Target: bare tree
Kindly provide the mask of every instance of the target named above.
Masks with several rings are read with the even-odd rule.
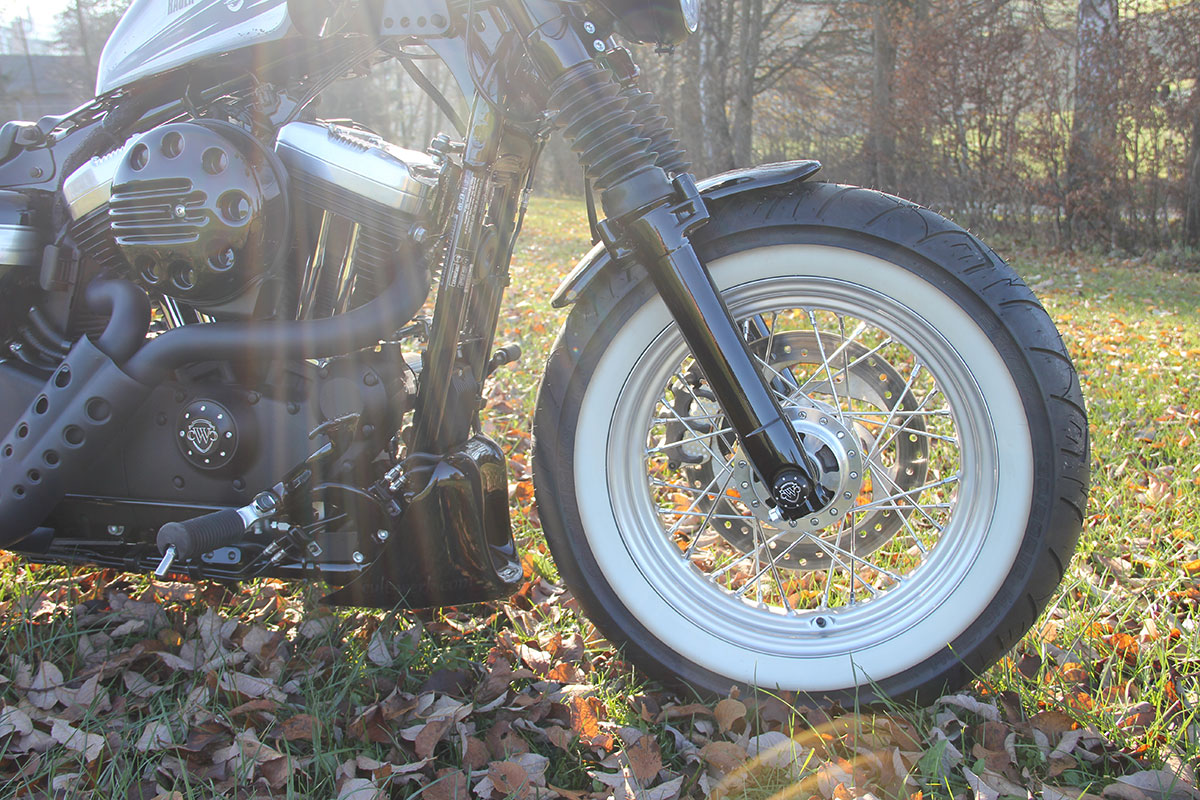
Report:
[[[1078,0],[1076,75],[1070,146],[1068,156],[1067,219],[1070,237],[1077,240],[1084,236],[1091,241],[1112,236],[1113,230],[1113,200],[1110,190],[1110,182],[1116,166],[1117,134],[1115,110],[1117,95],[1114,85],[1118,78],[1118,0]]]

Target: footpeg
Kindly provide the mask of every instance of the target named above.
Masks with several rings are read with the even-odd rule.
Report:
[[[521,357],[522,353],[520,346],[514,343],[500,348],[492,355],[488,362],[486,369],[486,375],[490,376],[494,371],[502,366],[518,361]]]
[[[162,578],[176,559],[189,560],[216,549],[241,542],[247,527],[242,515],[237,510],[226,509],[181,522],[172,522],[162,526],[157,535],[157,544],[164,557],[155,571],[156,576]]]
[[[157,534],[157,545],[163,557],[155,571],[156,577],[163,578],[176,560],[191,560],[211,551],[241,543],[246,531],[258,522],[274,515],[280,506],[280,499],[273,491],[264,491],[257,496],[251,504],[239,509],[225,509],[181,522],[172,522],[162,526]]]

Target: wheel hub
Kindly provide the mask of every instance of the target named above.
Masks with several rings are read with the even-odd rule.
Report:
[[[818,406],[810,408],[793,407],[785,411],[793,427],[801,436],[806,451],[818,468],[819,475],[813,476],[815,485],[821,487],[832,499],[815,512],[791,524],[783,522],[775,510],[769,487],[759,479],[746,459],[735,449],[732,485],[741,496],[741,500],[755,518],[774,527],[786,525],[812,532],[840,522],[841,518],[852,509],[863,485],[863,466],[862,445],[852,431],[840,423],[833,414]]]

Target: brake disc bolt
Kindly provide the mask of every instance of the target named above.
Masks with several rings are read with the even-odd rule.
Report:
[[[387,541],[389,536],[389,532],[385,529],[379,529],[376,534],[376,538],[380,543]]]
[[[816,517],[810,519],[810,523],[811,525],[816,526],[820,525],[820,519]]]

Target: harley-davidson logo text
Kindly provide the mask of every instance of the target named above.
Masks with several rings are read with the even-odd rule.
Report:
[[[200,453],[205,454],[211,451],[219,436],[218,432],[214,424],[206,419],[201,418],[192,421],[188,426],[186,436],[188,440]]]
[[[194,4],[197,0],[168,0],[168,14],[174,14],[187,8]]]

